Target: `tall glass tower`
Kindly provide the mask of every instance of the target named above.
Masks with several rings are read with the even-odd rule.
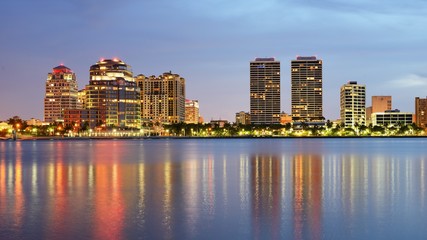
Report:
[[[281,103],[280,98],[280,61],[276,61],[275,58],[256,58],[255,61],[250,61],[250,106],[251,124],[280,124],[280,107]]]
[[[110,127],[129,128],[141,128],[141,122],[140,90],[133,77],[131,67],[119,59],[102,59],[90,67],[90,80],[85,89],[85,107],[90,110],[98,110],[99,114],[97,117],[97,127],[101,127],[106,128]]]

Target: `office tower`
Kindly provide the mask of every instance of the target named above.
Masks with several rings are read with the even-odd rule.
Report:
[[[46,84],[46,89],[44,101],[44,121],[47,122],[63,121],[64,113],[64,109],[74,109],[78,108],[78,88],[76,79],[76,75],[66,66],[61,65],[54,68],[51,73],[48,73]]]
[[[347,127],[354,127],[356,124],[361,125],[365,125],[365,109],[366,89],[365,85],[361,85],[354,81],[349,81],[348,83],[343,85],[340,90],[340,114],[341,120],[345,125]]]
[[[185,79],[176,74],[171,73],[173,72],[167,72],[157,77],[153,76],[147,77],[141,74],[136,77],[136,81],[141,89],[141,116],[143,121],[147,121],[165,123],[179,123],[185,121]]]
[[[236,124],[246,125],[251,123],[250,119],[251,121],[250,114],[247,112],[241,111],[237,113],[236,114]]]
[[[322,74],[322,61],[313,56],[309,57],[299,57],[295,60],[291,60],[291,90],[292,120],[295,122],[320,122],[324,121],[323,112],[323,92],[322,83],[323,79]]]
[[[86,85],[85,91],[86,99],[85,105],[87,110],[98,110],[97,123],[97,127],[108,128],[112,127],[127,128],[135,128],[139,129],[141,126],[140,91],[133,77],[131,67],[119,59],[102,59],[90,67],[90,78],[89,85]]]
[[[199,105],[198,100],[192,100],[186,99],[185,102],[185,123],[190,123],[195,124],[199,123]]]
[[[273,58],[256,58],[255,61],[250,61],[250,106],[251,124],[280,124],[280,118],[280,61],[277,61]]]
[[[372,96],[372,113],[380,112],[384,112],[387,110],[391,110],[392,108],[392,96]]]
[[[423,128],[427,128],[427,98],[422,98],[416,97],[415,100],[415,122],[417,125],[418,126]]]

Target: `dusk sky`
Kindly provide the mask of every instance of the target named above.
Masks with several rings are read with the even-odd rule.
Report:
[[[290,61],[297,56],[316,56],[323,61],[324,117],[333,120],[339,118],[339,87],[350,80],[367,85],[367,107],[371,102],[371,95],[393,95],[393,107],[407,112],[414,112],[414,98],[427,96],[427,2],[419,0],[406,1],[388,0],[320,0],[182,0],[178,1],[166,0],[15,0],[2,2],[0,13],[1,26],[0,31],[0,121],[16,115],[28,120],[33,117],[43,119],[43,101],[47,74],[56,66],[62,63],[73,70],[76,74],[80,90],[89,82],[89,67],[101,58],[119,58],[131,66],[134,74],[159,75],[169,70],[186,78],[186,98],[199,100],[201,113],[205,120],[218,119],[234,120],[235,113],[239,111],[249,111],[249,62],[258,57],[274,57],[281,62],[281,110],[290,113]]]

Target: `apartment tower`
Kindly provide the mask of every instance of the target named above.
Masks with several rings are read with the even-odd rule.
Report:
[[[110,127],[129,128],[141,128],[140,90],[133,77],[131,67],[119,59],[102,59],[90,67],[90,78],[89,85],[86,85],[85,92],[85,105],[88,110],[98,110],[97,123],[97,127],[110,128]]]
[[[296,59],[291,61],[291,92],[292,120],[295,122],[324,122],[323,111],[323,92],[322,83],[323,79],[322,74],[322,61],[313,56],[307,57],[298,56]]]
[[[347,127],[354,127],[356,124],[361,125],[365,125],[365,114],[366,89],[365,85],[361,85],[354,81],[349,81],[348,83],[343,85],[340,90],[340,114],[341,120],[345,125]]]
[[[256,58],[255,60],[250,62],[250,108],[251,124],[280,124],[280,107],[281,103],[280,98],[280,61],[276,61],[275,58]]]
[[[45,86],[46,88],[44,102],[44,121],[47,122],[63,121],[64,117],[64,110],[69,109],[74,109],[79,108],[78,95],[78,89],[75,72],[74,74],[72,70],[65,66],[61,65],[54,68],[51,73],[48,73],[48,75]]]
[[[141,89],[141,116],[143,121],[147,121],[163,123],[179,123],[185,121],[185,79],[178,75],[171,72],[167,72],[157,77],[153,76],[147,77],[141,74],[136,77],[137,84]]]

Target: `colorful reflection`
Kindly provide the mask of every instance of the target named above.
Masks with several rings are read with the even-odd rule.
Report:
[[[175,142],[158,140],[150,142],[126,141],[80,141],[0,142],[0,239],[26,238],[51,239],[223,239],[231,238],[258,239],[326,239],[346,237],[353,239],[372,237],[376,239],[385,239],[406,234],[412,239],[424,235],[423,220],[427,221],[425,168],[427,159],[421,151],[409,154],[349,153],[322,152],[323,146],[319,146],[310,154],[281,149],[282,145],[277,145],[273,153],[259,153],[251,143],[235,145],[232,140],[225,146],[219,143],[189,140]],[[404,226],[408,231],[401,233],[395,230],[395,226]]]

